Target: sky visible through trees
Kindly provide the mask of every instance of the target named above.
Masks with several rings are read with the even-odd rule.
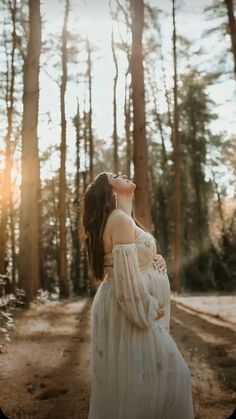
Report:
[[[111,144],[112,132],[112,86],[114,74],[114,66],[110,44],[111,30],[111,22],[108,1],[104,0],[97,1],[90,0],[86,1],[72,1],[68,26],[71,33],[79,37],[88,36],[95,50],[93,57],[93,126],[95,135]],[[189,50],[190,59],[184,57],[179,60],[180,71],[195,66],[202,72],[215,70],[218,64],[219,56],[223,58],[227,72],[232,66],[232,60],[226,50],[230,48],[230,36],[224,36],[219,32],[204,36],[204,32],[213,27],[217,27],[223,18],[211,19],[205,8],[211,4],[212,0],[197,1],[182,1],[177,3],[176,20],[178,35],[186,37],[190,43]],[[39,143],[41,151],[45,150],[49,144],[57,144],[60,136],[60,111],[59,90],[56,82],[60,77],[59,61],[59,53],[54,45],[41,60],[42,70],[40,76],[41,89],[40,94],[39,125]],[[76,111],[78,99],[82,106],[87,102],[85,81],[83,75],[86,57],[78,38],[77,45],[79,52],[75,58],[78,63],[69,66],[69,79],[66,97],[67,103],[66,110],[68,121],[68,171],[72,165],[75,145],[75,132],[72,119]],[[224,131],[226,136],[233,134],[236,130],[235,81],[226,74],[221,79],[208,88],[209,96],[215,103],[214,110],[220,117],[210,123],[213,132]],[[171,1],[155,1],[149,1],[151,6],[157,6],[162,12],[160,16],[160,22],[163,40],[163,53],[168,87],[172,86],[172,74],[173,70],[171,44],[172,31],[171,22]],[[49,39],[54,39],[60,35],[63,21],[64,3],[56,0],[42,2],[41,9],[43,24],[43,41],[48,43]],[[124,52],[118,51],[119,72],[117,101],[118,117],[118,137],[124,136],[124,122],[123,113],[125,73],[127,64]],[[113,24],[115,36],[115,42],[120,42],[120,33],[125,39],[126,35],[125,25],[121,23]],[[158,84],[161,111],[167,111],[162,84],[161,80]],[[58,153],[55,152],[51,164],[53,168],[58,167],[59,161]],[[221,181],[227,183],[229,173],[222,168],[222,174]],[[47,166],[42,169],[42,176],[48,176],[51,168]],[[160,71],[157,60],[156,78],[160,81]],[[228,186],[228,193],[232,195],[232,189]],[[156,137],[158,142],[159,133]]]

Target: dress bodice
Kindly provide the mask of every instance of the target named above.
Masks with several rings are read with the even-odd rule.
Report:
[[[155,240],[151,233],[147,232],[136,226],[135,229],[135,244],[137,248],[139,265],[140,269],[143,270],[152,265],[154,257],[157,253],[157,249]],[[104,274],[111,273],[113,268],[113,254],[109,253],[104,255]]]

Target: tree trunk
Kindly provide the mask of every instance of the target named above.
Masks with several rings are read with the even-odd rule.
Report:
[[[39,64],[41,45],[41,29],[40,0],[29,0],[29,38],[26,58],[24,64],[24,83],[23,106],[22,145],[22,173],[21,196],[20,221],[20,245],[19,268],[19,281],[26,291],[26,303],[28,304],[35,297],[39,284],[39,203],[40,181],[40,173],[37,132],[38,118],[39,90]]]
[[[229,28],[231,39],[231,47],[233,55],[234,63],[234,69],[235,79],[236,77],[236,20],[234,15],[233,4],[234,3],[233,0],[225,0],[225,3],[227,8],[228,18]]]
[[[131,175],[131,169],[132,151],[131,130],[131,125],[132,121],[131,114],[131,90],[127,80],[129,72],[126,73],[125,92],[124,115],[125,117],[125,126],[126,146],[126,174],[129,179]]]
[[[8,217],[11,211],[12,192],[11,187],[11,179],[12,157],[13,152],[12,147],[12,129],[13,119],[14,101],[15,79],[15,61],[16,39],[16,0],[14,0],[13,6],[10,6],[12,29],[12,48],[11,52],[10,65],[6,73],[6,97],[7,119],[7,132],[5,140],[6,150],[5,161],[5,165],[3,173],[3,183],[1,195],[2,195],[2,203],[0,223],[0,274],[6,274],[5,270],[6,262],[7,234],[7,229]],[[6,51],[6,60],[8,60],[7,51],[7,45],[5,45]],[[15,257],[14,253],[11,257]],[[12,219],[10,218],[10,224]],[[12,230],[10,226],[11,232],[12,234]]]
[[[39,269],[40,287],[44,290],[46,290],[46,282],[44,265],[45,259],[43,241],[43,215],[42,198],[41,191],[40,189],[39,198],[39,229],[40,233],[39,238]]]
[[[79,105],[78,103],[77,109],[77,113],[75,121],[76,135],[76,165],[75,188],[75,198],[74,202],[75,220],[75,224],[72,235],[73,251],[72,275],[73,285],[73,290],[76,295],[79,295],[80,289],[80,278],[81,274],[80,270],[81,260],[81,253],[80,230],[79,228],[80,224],[80,183],[81,185],[80,173],[81,169],[80,164],[80,151],[81,133],[80,135],[81,129],[81,123]]]
[[[146,136],[145,108],[144,85],[144,74],[142,48],[142,38],[144,22],[144,5],[143,0],[130,0],[132,19],[132,23],[131,27],[132,31],[132,42],[131,65],[132,89],[133,113],[133,144],[134,176],[134,182],[136,183],[135,196],[135,215],[140,222],[148,229],[152,229],[152,224],[150,207],[148,169],[148,152]]]
[[[173,149],[174,171],[174,205],[173,209],[174,217],[174,232],[173,255],[173,290],[179,292],[180,288],[180,269],[181,247],[181,180],[180,152],[179,120],[178,109],[178,97],[177,74],[177,64],[176,41],[176,33],[175,10],[175,0],[172,0],[172,4],[173,32],[173,49],[174,71],[174,119],[173,142],[174,147]]]
[[[115,71],[113,89],[113,145],[114,161],[113,166],[114,164],[114,172],[118,174],[119,167],[118,146],[117,122],[117,98],[116,100],[117,95],[117,91],[118,71],[118,64],[115,50],[114,41],[114,33],[113,28],[112,26],[111,45],[113,58],[115,67]]]
[[[94,146],[93,129],[92,124],[93,126],[92,109],[92,70],[91,51],[91,47],[89,41],[87,37],[87,52],[88,56],[87,61],[87,69],[88,81],[89,99],[89,103],[88,124],[88,129],[89,151],[89,176],[90,182],[92,182],[94,175]]]
[[[14,293],[15,293],[16,285],[16,253],[15,234],[15,216],[13,202],[12,196],[11,194],[9,205],[10,222],[11,240],[11,249],[12,263],[12,267],[11,272],[12,270],[12,275],[11,292]]]
[[[87,253],[86,249],[85,242],[83,242],[82,260],[83,262],[82,267],[83,265],[83,273],[84,285],[84,289],[91,293],[92,279],[90,265],[88,262]],[[82,177],[83,185],[82,183],[83,191],[83,195],[84,195],[88,185],[87,184],[87,180],[86,171],[82,172]]]
[[[61,119],[61,133],[60,156],[59,188],[59,271],[59,282],[60,298],[65,298],[69,296],[69,287],[67,273],[67,249],[66,226],[66,125],[65,102],[65,97],[67,82],[67,28],[69,12],[69,0],[66,0],[64,20],[62,36],[62,74],[60,90]]]
[[[159,32],[159,38],[161,54],[160,58],[161,60],[161,67],[163,82],[163,86],[164,88],[166,101],[167,107],[168,123],[171,130],[171,135],[170,137],[172,145],[173,147],[173,126],[171,114],[171,108],[169,94],[167,86],[166,73],[164,65],[164,58],[162,50],[162,36],[160,30]]]

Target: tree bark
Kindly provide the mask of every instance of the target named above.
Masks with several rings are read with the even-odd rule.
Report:
[[[39,90],[39,63],[41,47],[41,29],[40,0],[29,0],[29,38],[26,58],[24,64],[24,82],[23,105],[22,147],[22,173],[21,196],[20,221],[20,245],[19,268],[19,283],[25,288],[26,294],[26,303],[28,304],[35,296],[39,286],[39,207],[40,175],[39,158],[37,132],[38,120]]]
[[[5,270],[6,262],[7,234],[7,230],[8,216],[11,215],[12,205],[11,175],[13,147],[12,140],[13,119],[14,105],[15,77],[15,61],[16,39],[16,0],[14,0],[13,6],[10,5],[11,20],[12,26],[12,46],[10,62],[10,66],[7,66],[6,79],[6,97],[7,119],[7,132],[5,140],[6,151],[5,160],[5,165],[3,173],[3,182],[1,195],[2,195],[1,201],[2,201],[0,224],[0,274],[6,274]],[[5,44],[6,52],[6,62],[8,62],[7,46]],[[15,248],[11,247],[13,252],[12,257],[15,258]],[[10,226],[11,233],[15,232]],[[10,216],[10,224],[12,220]],[[14,276],[14,271],[11,272]],[[13,281],[15,284],[14,278]]]
[[[87,62],[87,68],[88,84],[89,102],[88,123],[88,130],[89,152],[89,176],[90,182],[92,182],[94,175],[94,147],[93,128],[93,124],[92,97],[92,67],[91,52],[91,48],[89,40],[88,41],[88,37],[86,42],[87,46],[87,55],[88,53]]]
[[[113,84],[113,145],[114,161],[113,166],[114,164],[114,172],[118,174],[119,167],[118,146],[117,122],[117,91],[118,71],[118,64],[115,50],[114,39],[114,33],[113,28],[112,26],[111,43],[112,52],[115,68],[115,72]]]
[[[144,86],[144,72],[143,65],[142,42],[142,38],[144,22],[144,5],[143,0],[130,0],[132,20],[132,41],[131,64],[132,91],[133,111],[133,149],[134,171],[134,181],[136,185],[135,194],[135,215],[140,222],[148,229],[152,229],[152,224],[150,207],[148,169],[148,151],[146,135],[145,107]]]
[[[228,18],[229,28],[231,39],[231,47],[233,55],[234,63],[234,68],[235,80],[236,78],[236,20],[234,15],[233,4],[233,0],[225,0],[225,2],[227,9]]]
[[[181,247],[181,182],[180,149],[179,121],[178,106],[178,96],[177,73],[177,63],[176,40],[176,32],[175,9],[175,0],[172,0],[172,7],[173,29],[173,50],[174,72],[174,119],[173,142],[174,179],[174,205],[173,209],[174,217],[174,232],[173,255],[173,284],[172,286],[173,290],[179,292],[180,288],[180,269]]]
[[[90,265],[88,260],[85,242],[83,241],[82,259],[82,265],[84,284],[84,289],[86,289],[90,295],[91,293],[92,279]],[[83,195],[84,195],[88,185],[87,186],[87,181],[86,170],[82,172],[82,181]]]
[[[69,8],[70,4],[69,0],[66,0],[62,37],[62,74],[60,90],[61,121],[61,133],[60,156],[59,188],[59,262],[59,282],[60,298],[65,298],[69,296],[69,287],[67,273],[67,248],[66,225],[66,125],[65,102],[65,97],[67,82],[67,29],[69,13]]]
[[[76,162],[75,191],[74,207],[75,215],[75,225],[72,234],[73,253],[72,272],[73,288],[73,292],[78,296],[81,289],[80,286],[80,279],[81,273],[80,269],[81,261],[81,252],[80,229],[79,230],[80,223],[80,219],[81,215],[80,214],[81,210],[80,201],[80,190],[81,178],[80,173],[81,169],[80,164],[80,154],[81,132],[81,124],[79,104],[78,103],[77,110],[77,114],[75,119],[76,137]]]
[[[124,115],[125,119],[125,126],[126,146],[126,174],[129,179],[131,175],[132,148],[132,140],[131,125],[132,121],[131,114],[131,90],[127,80],[129,72],[126,73],[125,92]]]

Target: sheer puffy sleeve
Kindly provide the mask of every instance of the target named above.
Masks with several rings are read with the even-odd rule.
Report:
[[[170,286],[169,279],[167,274],[162,274],[163,278],[161,290],[158,290],[158,295],[160,295],[160,301],[162,304],[165,311],[165,313],[163,317],[158,320],[158,323],[163,326],[169,333],[170,329],[170,313],[171,309],[170,298]]]
[[[139,268],[137,248],[134,242],[129,244],[115,244],[112,249],[113,259],[114,278],[115,295],[118,303],[127,319],[129,319],[131,323],[144,330],[151,326],[156,319],[158,314],[159,304],[159,299],[148,293],[142,281],[141,272]]]

